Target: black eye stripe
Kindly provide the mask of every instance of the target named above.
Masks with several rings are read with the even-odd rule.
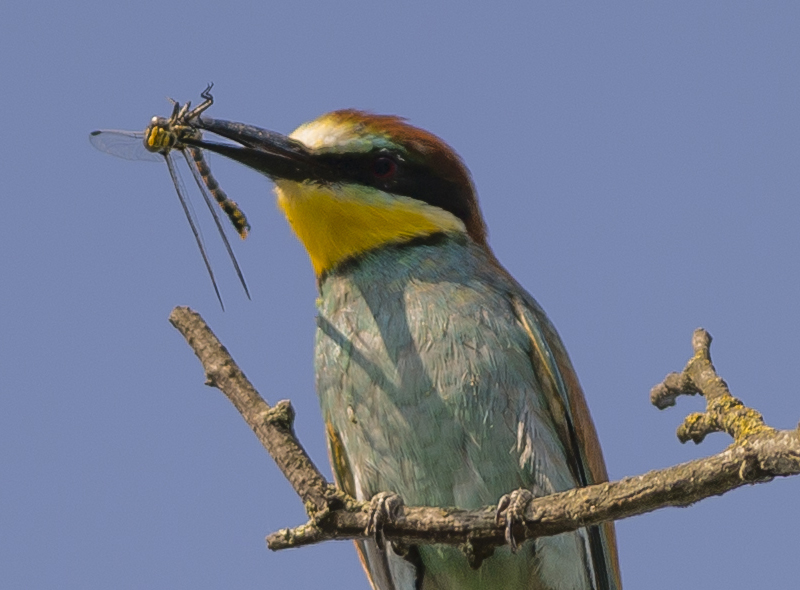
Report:
[[[465,187],[458,183],[443,177],[432,167],[406,160],[401,154],[381,150],[356,154],[319,154],[314,157],[322,165],[320,175],[316,180],[325,183],[353,183],[374,187],[387,192],[413,198],[448,211],[466,223],[472,214],[471,203],[473,198],[471,193],[464,194]],[[385,173],[381,175],[375,164]],[[391,163],[395,166],[390,172]]]

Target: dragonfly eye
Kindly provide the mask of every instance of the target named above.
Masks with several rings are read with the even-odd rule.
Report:
[[[158,122],[155,124],[151,124],[145,132],[144,142],[146,149],[152,152],[166,153],[176,145],[178,139],[176,133],[167,128],[162,126]]]

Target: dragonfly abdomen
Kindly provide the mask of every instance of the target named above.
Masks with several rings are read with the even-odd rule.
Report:
[[[186,148],[190,154],[197,170],[207,188],[231,222],[237,232],[242,239],[246,238],[250,229],[250,226],[243,212],[235,201],[229,198],[213,176],[204,156],[202,150],[186,146]]]

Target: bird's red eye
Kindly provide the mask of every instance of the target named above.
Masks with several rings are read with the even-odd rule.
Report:
[[[386,180],[394,176],[397,169],[397,165],[395,161],[389,157],[381,156],[376,159],[373,163],[373,172],[376,178],[382,180]]]

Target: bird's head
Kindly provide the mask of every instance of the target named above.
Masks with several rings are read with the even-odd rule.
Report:
[[[279,206],[308,252],[318,277],[343,262],[374,249],[442,233],[462,233],[486,249],[486,230],[469,172],[457,154],[442,140],[428,132],[410,125],[398,117],[372,114],[354,110],[341,110],[326,114],[299,127],[288,137],[247,125],[205,118],[197,120],[196,126],[242,144],[237,146],[200,140],[187,142],[232,158],[268,176],[275,182]]]

